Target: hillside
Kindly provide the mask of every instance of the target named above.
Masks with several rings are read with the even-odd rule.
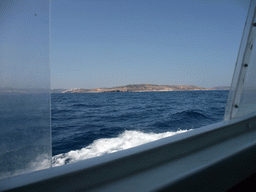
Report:
[[[192,85],[164,85],[146,84],[129,84],[129,85],[113,87],[111,88],[103,88],[89,89],[85,89],[79,88],[66,90],[61,93],[94,93],[113,92],[143,92],[162,91],[187,91],[206,90],[211,90],[213,89],[209,89]]]

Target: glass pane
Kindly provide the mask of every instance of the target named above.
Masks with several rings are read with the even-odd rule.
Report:
[[[248,64],[248,68],[244,82],[243,89],[241,96],[241,98],[237,113],[236,112],[236,117],[245,115],[256,111],[256,68],[255,62],[256,60],[256,49],[254,48],[253,48],[251,56],[250,61]]]
[[[52,1],[51,55],[52,82],[51,86],[55,89],[52,95],[52,126],[53,166],[58,166],[118,151],[139,145],[165,137],[181,133],[223,120],[228,93],[228,90],[208,90],[214,87],[229,85],[231,80],[235,62],[247,11],[243,11],[231,2],[201,1],[144,1],[96,1],[64,1]]]
[[[255,90],[256,86],[255,82],[256,78],[255,73],[256,75],[256,68],[255,64],[256,58],[256,51],[254,43],[255,43],[256,31],[256,27],[252,24],[255,23],[255,12],[256,2],[251,0],[251,5],[248,14],[240,47],[232,82],[228,100],[225,113],[224,120],[228,120],[234,118],[246,115],[256,111],[256,94]]]
[[[0,95],[0,178],[36,170],[51,167],[51,141],[50,118],[50,78],[49,55],[49,1],[32,0],[24,0],[20,1],[10,0],[1,0],[0,3]]]

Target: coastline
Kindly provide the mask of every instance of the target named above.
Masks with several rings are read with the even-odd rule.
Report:
[[[99,93],[118,92],[159,92],[178,91],[200,91],[219,90],[223,90],[220,87],[216,88],[205,88],[192,85],[165,85],[145,84],[129,84],[131,85],[120,86],[109,88],[104,88],[86,89],[80,88],[70,89],[60,92],[61,93]],[[224,90],[230,90],[225,88]]]

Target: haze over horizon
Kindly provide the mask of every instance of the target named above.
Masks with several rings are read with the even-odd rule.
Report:
[[[51,75],[51,89],[62,88],[66,89],[77,88],[89,88],[110,87],[134,84],[183,85],[193,85],[208,88],[219,86],[229,86],[231,82],[249,5],[249,1],[230,0],[222,1],[183,0],[165,1],[112,1],[108,0],[80,1],[63,1],[51,0],[51,47],[50,51]]]
[[[121,85],[109,87],[101,87],[87,88],[90,89],[105,88],[110,88],[121,87],[125,87],[131,85],[144,85],[142,84],[127,84],[125,85]],[[62,90],[61,89],[71,90],[72,89],[88,89],[86,88],[75,87],[73,88],[52,88],[53,90],[56,89],[56,90],[58,89]],[[210,87],[210,89],[213,88],[230,87],[230,85],[224,85],[222,86],[218,86]],[[172,85],[175,86],[194,86],[198,87],[200,86],[192,85]],[[145,83],[145,85],[153,85],[164,86],[166,85],[153,84],[149,84]],[[200,88],[204,88],[206,87],[202,87]],[[171,86],[170,84],[169,86]]]

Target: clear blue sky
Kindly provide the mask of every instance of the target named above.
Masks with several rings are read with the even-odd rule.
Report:
[[[51,72],[51,88],[85,88],[108,87],[130,84],[146,83],[159,84],[190,85],[195,85],[210,88],[216,86],[223,86],[230,85],[249,5],[249,0],[228,0],[222,1],[208,0],[92,0],[52,0],[51,7],[51,46],[50,50]]]

